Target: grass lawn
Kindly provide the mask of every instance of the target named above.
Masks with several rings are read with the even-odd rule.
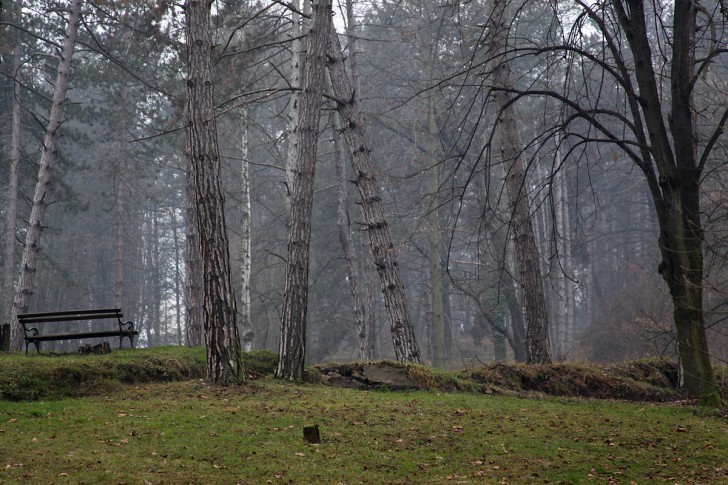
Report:
[[[677,483],[728,484],[728,422],[723,418],[687,407],[556,398],[536,399],[462,393],[361,391],[328,387],[318,384],[292,385],[265,377],[240,388],[211,388],[197,379],[176,382],[125,385],[106,395],[31,402],[0,402],[0,483],[152,483],[156,484],[377,483]],[[318,423],[323,443],[313,446],[302,441],[302,427]]]

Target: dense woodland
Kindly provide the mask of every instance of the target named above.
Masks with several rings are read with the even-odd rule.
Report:
[[[712,364],[728,361],[726,241],[726,142],[722,135],[728,111],[725,7],[721,1],[644,2],[640,0],[576,2],[479,0],[466,2],[350,0],[333,4],[333,24],[343,50],[342,63],[352,89],[349,100],[336,95],[335,56],[327,52],[315,157],[307,295],[306,362],[396,357],[369,234],[373,227],[363,214],[360,187],[343,135],[352,124],[339,112],[348,104],[360,108],[375,182],[422,362],[445,368],[464,367],[482,361],[526,360],[532,322],[543,320],[549,360],[606,362],[655,356],[678,358],[682,317],[697,312],[690,326],[705,328]],[[190,279],[190,203],[189,172],[186,7],[168,1],[111,1],[80,3],[80,19],[42,226],[39,257],[27,309],[34,311],[120,306],[139,328],[141,346],[202,344],[202,337],[186,324],[197,309],[188,299],[205,276]],[[298,204],[290,163],[294,144],[312,139],[295,131],[296,110],[308,79],[308,30],[315,17],[309,3],[232,1],[212,1],[210,62],[231,272],[241,338],[254,349],[278,350],[284,309],[290,218]],[[3,2],[0,44],[0,178],[3,182],[3,320],[10,322],[49,119],[72,2]]]

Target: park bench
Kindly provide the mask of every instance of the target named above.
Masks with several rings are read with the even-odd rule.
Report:
[[[44,341],[52,341],[88,338],[119,337],[119,347],[121,349],[124,337],[129,338],[132,349],[134,346],[134,336],[139,333],[134,327],[134,323],[130,321],[124,322],[122,319],[123,315],[120,309],[98,309],[96,310],[84,310],[53,312],[18,314],[18,319],[24,330],[26,356],[30,344],[34,344],[38,353],[40,352],[40,343]],[[87,324],[77,332],[41,334],[38,329],[38,324],[65,322],[75,322],[82,323],[90,320],[115,319],[115,328],[111,330],[91,330]]]

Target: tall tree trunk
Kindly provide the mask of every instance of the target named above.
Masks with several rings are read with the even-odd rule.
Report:
[[[11,322],[13,317],[12,312],[13,297],[14,293],[13,282],[15,271],[15,254],[17,231],[18,172],[21,155],[20,143],[21,121],[20,90],[20,84],[14,77],[13,81],[12,114],[11,127],[12,125],[10,163],[8,171],[8,185],[6,203],[6,223],[4,241],[4,268],[2,310],[3,322]],[[16,76],[20,67],[20,47],[16,45],[13,50],[13,75]]]
[[[387,223],[382,210],[378,184],[369,156],[370,151],[366,144],[363,119],[344,67],[342,51],[336,32],[332,29],[328,46],[329,70],[334,94],[337,99],[337,109],[344,123],[344,134],[356,174],[355,183],[359,191],[361,205],[374,257],[374,262],[379,274],[386,307],[389,315],[393,344],[397,360],[401,362],[420,362],[421,358],[415,337],[413,326],[407,311],[405,293],[395,256],[395,250],[390,237]]]
[[[510,94],[506,90],[512,88],[511,71],[505,54],[507,49],[507,28],[505,20],[506,1],[502,0],[493,0],[493,13],[491,19],[494,34],[492,46],[495,55],[494,64],[495,104],[499,113],[498,128],[501,156],[506,168],[506,190],[508,197],[512,228],[516,250],[516,262],[523,293],[525,311],[527,342],[527,363],[551,363],[549,344],[548,322],[540,263],[529,207],[527,179],[521,155],[522,147]]]
[[[686,392],[691,396],[699,398],[701,405],[720,406],[722,401],[710,360],[703,309],[703,232],[700,209],[700,185],[703,166],[697,155],[698,140],[693,102],[695,83],[697,13],[696,2],[692,0],[677,0],[674,5],[671,69],[670,76],[670,109],[666,124],[661,101],[662,92],[653,66],[647,17],[642,0],[630,0],[623,4],[617,1],[612,5],[629,44],[635,67],[634,75],[639,89],[639,101],[635,95],[628,100],[635,120],[643,120],[647,129],[641,132],[641,160],[637,161],[647,180],[660,226],[659,246],[662,258],[659,270],[671,293],[681,361],[684,372]]]
[[[432,204],[428,215],[429,229],[429,252],[428,256],[430,280],[430,304],[432,312],[431,342],[433,367],[442,368],[445,363],[445,334],[441,262],[440,257],[441,236],[440,229],[440,212],[437,195],[440,188],[439,169],[436,158],[435,140],[437,136],[434,108],[433,96],[430,91],[427,96],[426,108],[427,114],[427,143],[428,163],[430,167],[429,182],[429,188],[432,199]],[[427,68],[430,72],[429,78],[432,79],[432,68]]]
[[[359,277],[356,262],[356,254],[354,248],[346,188],[346,176],[344,162],[345,155],[341,135],[342,129],[340,119],[336,113],[332,111],[330,115],[333,131],[333,136],[337,182],[338,202],[338,211],[337,224],[339,241],[342,247],[347,265],[347,279],[351,296],[359,353],[359,359],[366,361],[373,359],[367,347],[367,328],[365,323],[366,313],[362,299],[359,283]]]
[[[124,292],[125,248],[126,220],[125,203],[127,187],[128,165],[128,143],[126,133],[128,117],[126,111],[128,104],[128,87],[124,84],[121,95],[122,102],[121,106],[124,114],[120,117],[122,123],[118,130],[122,137],[117,155],[119,157],[117,166],[118,174],[118,185],[116,193],[116,240],[115,269],[115,306],[118,308],[123,308],[124,300]]]
[[[374,274],[375,268],[371,247],[363,237],[361,245],[362,250],[361,254],[360,277],[362,299],[363,297],[365,345],[367,360],[372,360],[376,358],[377,340],[377,329],[375,311],[376,278]],[[360,106],[361,90],[358,59],[359,59],[357,26],[355,14],[355,0],[346,0],[347,26],[346,24],[349,70],[356,104]]]
[[[304,43],[302,19],[300,13],[300,0],[292,0],[291,19],[291,39],[290,82],[291,91],[289,96],[287,138],[287,150],[285,180],[287,195],[285,199],[286,203],[287,214],[290,214],[290,200],[294,175],[293,173],[297,155],[299,150],[300,136],[299,132],[300,104],[303,70],[305,63],[303,55]]]
[[[181,280],[180,261],[180,254],[179,231],[176,208],[172,207],[170,212],[174,249],[174,286],[175,310],[176,343],[180,346],[183,345],[181,318],[181,295],[180,284]]]
[[[30,298],[33,292],[33,285],[40,248],[40,241],[45,211],[48,205],[46,198],[52,180],[51,175],[55,162],[59,129],[63,120],[63,104],[66,98],[73,55],[78,33],[82,0],[73,0],[70,7],[70,13],[65,33],[65,38],[57,73],[51,107],[45,134],[32,207],[28,225],[18,281],[18,285],[12,308],[11,345],[13,349],[20,350],[23,339],[23,330],[17,319],[18,314],[27,312]]]
[[[203,304],[204,296],[202,283],[203,279],[199,229],[197,222],[197,213],[194,180],[192,176],[192,160],[188,157],[186,183],[186,258],[185,263],[186,267],[185,276],[185,308],[186,346],[200,346],[204,344],[203,331]]]
[[[276,377],[293,381],[302,381],[304,372],[309,262],[309,252],[315,168],[324,82],[326,46],[331,28],[331,0],[321,0],[313,5],[313,20],[308,34],[303,86],[300,98],[300,119],[296,130],[299,138],[295,163],[291,171],[292,179],[289,183],[290,199],[288,239],[288,256],[286,268],[281,336],[279,344],[279,360],[276,372]]]
[[[241,237],[240,260],[241,277],[240,316],[239,328],[242,339],[243,350],[248,353],[252,348],[253,335],[251,317],[250,281],[251,277],[251,209],[249,163],[248,108],[241,108],[242,122],[241,147],[241,209],[240,213],[241,223]]]
[[[212,39],[210,28],[210,1],[188,0],[185,5],[187,51],[189,67],[189,76],[187,82],[188,108],[188,155],[192,162],[190,175],[193,180],[201,247],[202,273],[204,277],[204,323],[207,352],[207,380],[213,384],[227,385],[244,381],[245,377],[242,361],[236,316],[236,303],[231,280],[229,248],[224,212],[224,200],[220,173],[221,167],[213,102],[211,67]]]

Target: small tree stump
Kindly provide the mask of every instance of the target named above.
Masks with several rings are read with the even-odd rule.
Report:
[[[305,426],[303,429],[303,435],[304,441],[312,444],[316,444],[321,443],[321,441],[318,424],[313,426]]]

